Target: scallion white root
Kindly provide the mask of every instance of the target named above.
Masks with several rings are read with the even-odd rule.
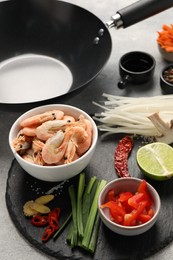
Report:
[[[173,119],[173,95],[163,95],[151,97],[126,97],[111,95],[103,93],[103,97],[107,99],[100,104],[95,102],[92,103],[99,107],[104,111],[99,113],[95,113],[93,119],[98,122],[98,130],[105,132],[102,136],[106,136],[112,134],[124,133],[137,135],[159,137],[161,137],[165,134],[156,127],[156,123],[154,124],[149,116],[156,113],[160,116],[154,119],[162,119],[160,120],[169,126]],[[173,143],[173,137],[172,140]]]

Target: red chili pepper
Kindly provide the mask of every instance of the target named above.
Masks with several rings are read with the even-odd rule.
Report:
[[[44,232],[42,236],[42,240],[43,242],[47,242],[48,241],[50,237],[52,237],[55,232],[59,229],[59,222],[60,208],[55,208],[54,210],[50,211],[48,215],[37,215],[33,216],[31,220],[31,224],[38,227],[42,227],[48,225]]]
[[[54,234],[59,228],[59,222],[60,208],[55,208],[55,209],[49,212],[48,219],[49,226],[47,227],[42,236],[42,240],[43,242],[47,242]]]
[[[120,140],[117,147],[115,151],[114,158],[114,166],[118,176],[121,177],[130,177],[130,173],[128,171],[128,158],[130,153],[133,146],[133,139],[131,137],[127,136],[126,136]]]
[[[50,225],[58,225],[58,221],[60,213],[60,208],[56,208],[50,212],[48,216],[48,221]]]
[[[31,224],[38,227],[42,227],[47,225],[48,223],[48,216],[34,215],[36,216],[33,216],[31,220]]]
[[[51,237],[52,237],[54,233],[58,230],[59,226],[60,225],[54,225],[52,224],[48,226],[44,232],[42,236],[42,240],[43,242],[47,242],[50,238]]]

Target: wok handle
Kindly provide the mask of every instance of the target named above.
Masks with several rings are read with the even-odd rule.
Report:
[[[114,26],[117,28],[123,27],[124,28],[128,27],[154,15],[163,11],[169,8],[173,7],[173,0],[140,0],[118,11],[115,15],[111,17],[112,20],[106,23],[109,28]]]

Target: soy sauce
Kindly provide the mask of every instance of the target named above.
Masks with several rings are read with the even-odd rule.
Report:
[[[123,65],[126,70],[134,72],[139,72],[146,71],[146,70],[150,69],[151,65],[152,64],[148,61],[143,59],[130,59],[125,61],[124,61]]]

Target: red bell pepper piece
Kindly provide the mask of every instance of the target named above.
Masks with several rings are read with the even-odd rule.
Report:
[[[136,193],[136,194],[129,198],[128,200],[128,204],[132,207],[136,209],[137,209],[139,205],[139,201],[140,203],[144,198],[144,196],[145,198],[144,193]]]
[[[147,202],[148,201],[142,201],[141,203],[140,201],[138,208],[133,210],[131,213],[125,215],[124,218],[124,224],[125,226],[129,226],[136,225],[136,222],[138,217],[144,210],[146,206]]]
[[[114,189],[111,189],[108,193],[108,200],[111,201],[112,200],[113,202],[115,194],[115,193]]]
[[[142,180],[142,181],[139,186],[137,191],[140,193],[143,193],[145,198],[146,201],[147,199],[147,205],[146,206],[148,210],[150,208],[152,204],[152,200],[149,195],[147,191],[147,184],[145,180]]]
[[[114,208],[110,208],[110,214],[112,221],[116,222],[118,224],[123,224],[124,218],[124,216],[123,216],[117,212],[118,211]]]
[[[154,216],[154,211],[151,207],[148,211],[148,215],[152,217]]]
[[[119,201],[121,202],[128,201],[131,197],[135,196],[130,192],[121,192],[119,195]]]
[[[101,208],[105,208],[106,207],[110,209],[110,212],[111,216],[115,222],[119,223],[123,221],[124,217],[124,216],[126,213],[127,212],[123,209],[124,208],[120,206],[114,201],[110,201],[106,203],[102,205],[101,204]]]
[[[147,214],[140,214],[137,219],[139,222],[144,223],[148,222],[151,218],[152,217]]]

